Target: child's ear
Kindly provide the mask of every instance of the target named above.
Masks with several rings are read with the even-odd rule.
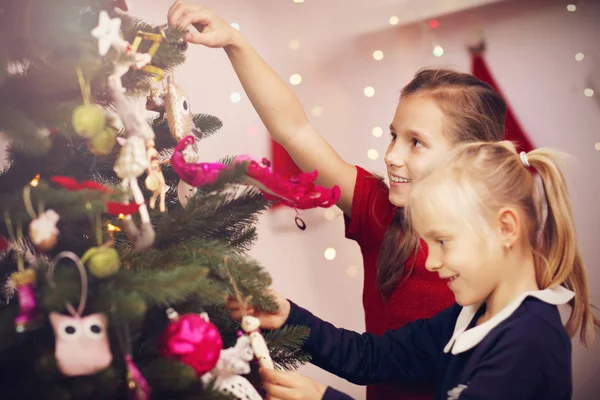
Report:
[[[497,212],[497,220],[500,237],[504,246],[511,248],[516,243],[519,238],[521,223],[518,212],[514,208],[504,207]]]

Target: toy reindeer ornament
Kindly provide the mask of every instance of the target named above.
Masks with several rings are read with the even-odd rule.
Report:
[[[127,97],[121,79],[128,72],[130,68],[141,69],[156,73],[157,69],[149,64],[163,37],[159,34],[139,32],[133,46],[120,37],[120,18],[110,19],[106,11],[101,11],[98,26],[92,31],[92,35],[98,38],[99,48],[99,53],[104,56],[112,46],[117,52],[118,56],[114,62],[114,70],[108,79],[108,86],[116,113],[121,119],[125,132],[126,138],[114,167],[114,171],[122,180],[123,188],[131,190],[135,202],[140,205],[139,210],[142,225],[138,228],[135,224],[131,215],[127,216],[124,221],[125,232],[131,241],[135,250],[143,250],[149,248],[153,244],[155,236],[143,195],[136,180],[147,170],[146,186],[155,193],[150,202],[152,207],[160,196],[160,210],[165,210],[165,197],[167,189],[164,178],[158,160],[158,155],[155,149],[154,132],[150,126],[146,123],[142,109],[133,101]],[[136,50],[142,39],[151,39],[154,43],[147,53],[138,53]]]
[[[146,101],[146,109],[160,113],[160,117],[166,117],[169,129],[172,136],[179,144],[185,137],[192,135],[201,139],[203,135],[202,131],[196,127],[193,119],[193,115],[188,98],[182,88],[176,84],[172,74],[167,77],[167,85],[162,94],[157,94],[156,90],[152,90]],[[181,204],[185,206],[189,197],[195,195],[197,188],[180,179],[178,186],[178,197]],[[195,141],[185,147],[182,152],[185,162],[192,164],[200,161],[196,142]]]

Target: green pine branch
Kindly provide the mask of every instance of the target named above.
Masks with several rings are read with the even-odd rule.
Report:
[[[41,135],[41,127],[31,120],[27,115],[20,111],[9,106],[4,106],[0,105],[0,129],[6,137],[11,142],[11,146],[21,152],[26,151],[33,156],[41,155],[47,152],[50,147],[50,139]]]
[[[119,196],[123,193],[113,194],[103,194],[97,191],[88,189],[77,191],[70,191],[51,187],[47,182],[40,180],[38,186],[30,188],[32,208],[35,213],[39,212],[40,208],[45,210],[52,209],[56,211],[61,217],[60,222],[79,222],[83,220],[90,221],[90,216],[93,216],[104,213],[106,208],[106,201],[110,200],[119,201]],[[4,213],[10,214],[11,222],[15,228],[17,224],[27,224],[32,220],[32,216],[27,212],[24,201],[22,187],[15,192],[0,194],[0,211],[4,220]],[[4,221],[5,224],[9,221]]]
[[[231,242],[236,242],[238,238],[242,238],[239,243],[245,243],[248,236],[253,234],[247,230],[257,222],[258,214],[266,209],[266,203],[258,191],[251,189],[244,190],[240,193],[231,192],[205,192],[203,187],[203,191],[199,190],[196,196],[190,199],[186,208],[173,209],[168,215],[157,215],[155,220],[156,232],[156,247],[163,248],[189,237],[196,237],[208,240],[225,240]]]
[[[208,269],[198,265],[189,265],[169,268],[161,271],[137,271],[125,270],[115,276],[113,281],[104,287],[108,294],[106,298],[107,302],[111,303],[110,293],[113,292],[123,296],[129,293],[136,293],[151,307],[157,306],[164,307],[185,301],[188,297],[205,292],[213,292],[212,284],[207,277]]]
[[[279,330],[265,332],[264,336],[270,351],[271,356],[275,364],[279,367],[286,370],[293,370],[310,361],[310,354],[302,349],[302,345],[310,335],[310,328],[303,326],[287,326]]]
[[[172,136],[168,126],[168,122],[166,116],[161,117],[157,115],[157,117],[149,121],[153,128],[156,135],[156,149],[162,149],[172,147],[177,143]],[[202,137],[198,139],[205,139],[211,136],[222,128],[223,122],[218,118],[211,115],[198,113],[200,114],[194,114],[193,120],[196,127],[202,131]]]
[[[194,370],[189,366],[174,360],[164,359],[158,358],[142,369],[142,372],[153,389],[153,398],[168,399],[188,399],[217,400],[234,400],[235,398],[210,388],[203,388],[202,384],[198,379]],[[193,395],[187,394],[191,392]]]

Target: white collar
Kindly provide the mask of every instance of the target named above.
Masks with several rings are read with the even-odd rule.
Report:
[[[513,314],[527,297],[531,296],[549,304],[558,305],[567,304],[574,296],[573,292],[561,286],[556,287],[543,290],[525,292],[490,319],[482,324],[467,330],[468,327],[482,304],[479,304],[463,307],[456,321],[454,332],[452,337],[444,349],[444,353],[448,353],[452,349],[452,354],[456,355],[471,349],[480,343],[490,331]]]

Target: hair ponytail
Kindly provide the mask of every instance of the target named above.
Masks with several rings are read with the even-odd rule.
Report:
[[[564,176],[558,166],[562,160],[560,154],[547,149],[538,149],[526,154],[529,165],[539,174],[544,190],[546,199],[539,199],[547,202],[547,216],[537,246],[543,257],[544,262],[537,265],[537,275],[538,283],[541,288],[547,288],[562,284],[576,295],[570,303],[572,310],[566,326],[567,331],[572,338],[579,331],[580,340],[587,347],[592,344],[595,329],[600,328],[600,321],[593,315],[593,307],[590,303],[590,298],[587,274],[577,244],[571,203]]]

